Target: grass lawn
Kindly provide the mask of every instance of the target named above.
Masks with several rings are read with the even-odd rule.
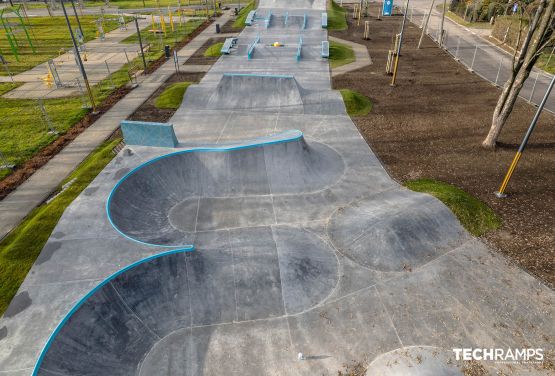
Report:
[[[142,30],[141,31],[141,35],[144,45],[150,44],[150,50],[145,55],[146,58],[151,61],[156,60],[163,55],[164,51],[163,52],[164,45],[169,45],[172,47],[189,35],[206,21],[204,20],[200,20],[189,20],[181,25],[174,19],[175,31],[171,31],[169,23],[166,23],[166,35],[157,33],[150,32],[152,25],[150,25]],[[124,43],[138,43],[138,37],[136,33],[121,41]]]
[[[355,54],[351,47],[347,45],[331,41],[330,40],[329,46],[329,50],[330,54],[329,58],[330,62],[332,68],[338,67],[355,61]]]
[[[346,14],[346,10],[340,6],[332,0],[328,4],[327,10],[328,16],[328,30],[346,30],[347,28]]]
[[[489,231],[501,227],[501,219],[495,214],[491,208],[481,201],[464,191],[450,184],[431,179],[418,179],[405,182],[405,186],[414,191],[431,194],[440,200],[451,209],[461,223],[469,232],[475,236],[480,236]]]
[[[206,57],[218,57],[222,55],[221,50],[224,44],[224,42],[218,42],[220,43],[216,43],[207,48],[203,55]]]
[[[485,29],[491,29],[494,27],[488,22],[468,22],[466,21],[461,17],[455,13],[450,11],[446,11],[446,17],[459,24],[470,28]],[[440,12],[442,12],[443,7],[444,6],[440,5],[436,8]]]
[[[255,3],[256,2],[252,1],[247,5],[241,9],[235,21],[233,22],[232,27],[235,29],[243,29],[245,26],[245,21],[247,17],[249,12],[255,9]]]
[[[28,27],[28,31],[34,46],[36,50],[36,54],[33,53],[22,29],[18,28],[21,32],[16,32],[16,37],[19,44],[19,63],[16,59],[10,48],[4,29],[0,27],[0,54],[3,54],[9,65],[10,70],[14,74],[21,73],[54,57],[72,48],[72,44],[69,32],[64,17],[29,17]],[[85,41],[89,41],[95,38],[97,29],[95,22],[99,17],[93,16],[82,16],[80,20],[84,33]],[[115,29],[118,27],[118,21],[113,17],[107,16],[104,22],[104,29],[106,33]],[[73,18],[69,18],[75,31],[77,26],[76,22]],[[17,18],[9,18],[8,21],[12,24],[16,23]],[[6,76],[7,72],[3,69],[0,69],[0,75]]]
[[[184,95],[187,89],[192,83],[190,82],[181,82],[173,84],[166,89],[159,95],[155,101],[155,107],[162,109],[177,109],[181,104]]]
[[[121,140],[117,139],[106,142],[97,149],[67,178],[62,185],[75,178],[72,184],[49,203],[40,206],[31,212],[27,218],[5,238],[0,243],[0,315],[4,312],[35,261],[58,221],[64,211],[70,204],[89,184],[110,161],[114,156],[112,150]]]
[[[347,113],[351,116],[363,116],[368,114],[372,109],[373,105],[369,98],[355,91],[347,89],[341,89],[340,92],[343,98],[346,107]]]
[[[546,51],[541,54],[537,62],[536,63],[536,67],[548,72],[548,73],[555,74],[555,52],[551,58],[552,59],[549,58],[553,47],[550,50],[549,47]],[[549,61],[549,65],[547,65],[548,60]]]

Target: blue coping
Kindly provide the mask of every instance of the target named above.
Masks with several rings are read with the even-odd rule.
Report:
[[[329,42],[327,41],[322,41],[321,48],[321,56],[324,58],[329,58]]]
[[[299,42],[296,56],[296,60],[299,61],[301,60],[301,52],[303,41],[301,36],[299,40]]]
[[[135,121],[124,120],[120,122],[121,128],[125,142],[129,145],[137,145],[159,147],[169,147],[173,148],[177,146],[178,142],[172,124],[151,122]]]
[[[322,20],[321,22],[322,28],[327,28],[328,24],[328,19],[327,14],[328,13],[324,12],[322,14]]]
[[[165,256],[178,253],[194,251],[196,249],[192,245],[189,248],[185,248],[167,251],[162,252],[158,254],[150,256],[135,262],[117,271],[102,281],[77,302],[73,307],[63,318],[54,330],[47,341],[38,358],[33,370],[32,376],[37,376],[45,356],[55,339],[57,335],[63,327],[75,312],[92,296],[103,287],[115,278],[129,270],[134,268],[143,263]]]
[[[288,12],[285,12],[284,25],[287,26],[288,22]]]
[[[223,76],[229,76],[234,77],[232,76],[247,77],[260,77],[279,78],[289,78],[293,79],[295,77],[292,75],[288,75],[268,74],[248,73],[224,73]]]
[[[261,142],[255,142],[261,139],[255,139],[242,145],[229,146],[223,145],[219,147],[204,148],[202,147],[183,150],[163,155],[152,159],[146,162],[141,164],[130,171],[124,177],[119,180],[109,194],[106,204],[106,210],[108,219],[113,228],[121,235],[128,239],[144,245],[169,248],[186,248],[193,247],[193,245],[162,245],[145,242],[134,238],[121,231],[112,220],[110,212],[110,204],[113,197],[114,193],[123,182],[132,175],[139,170],[159,160],[176,155],[193,152],[225,152],[258,147],[262,147],[268,145],[278,144],[297,140],[303,138],[303,133],[298,130],[292,130],[290,131],[283,132],[275,136],[290,134],[293,134],[291,136],[281,139],[277,139]]]
[[[265,20],[265,28],[268,29],[271,22],[272,13],[271,10],[270,10],[267,16],[264,20]]]
[[[303,30],[306,29],[307,23],[307,14],[305,13],[304,15],[302,28]]]
[[[260,41],[260,37],[258,34],[256,38],[254,41],[251,45],[249,45],[247,52],[247,56],[248,60],[251,60],[252,56],[253,53],[257,43]]]

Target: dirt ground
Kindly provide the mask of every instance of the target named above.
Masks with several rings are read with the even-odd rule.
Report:
[[[330,35],[367,45],[373,62],[371,66],[333,78],[334,89],[349,88],[360,92],[372,99],[374,106],[370,115],[353,119],[366,140],[382,161],[393,178],[400,182],[418,178],[433,178],[451,183],[476,196],[490,205],[503,221],[502,227],[483,236],[485,242],[552,287],[555,283],[555,117],[547,112],[543,114],[507,190],[509,198],[499,199],[492,194],[497,190],[536,109],[520,99],[501,135],[499,147],[494,151],[483,150],[480,146],[488,131],[493,110],[500,90],[470,72],[438,47],[428,38],[420,51],[415,49],[421,32],[415,25],[407,24],[396,88],[390,86],[391,78],[385,74],[387,52],[391,47],[392,35],[400,30],[401,17],[384,17],[382,21],[370,16],[371,38],[368,42],[362,39],[364,26],[356,27],[349,16],[349,29],[341,32],[331,32]],[[378,10],[374,7],[371,14],[376,15]]]
[[[183,72],[174,74],[166,81],[127,119],[129,120],[140,121],[163,122],[168,121],[176,111],[172,109],[158,109],[154,104],[157,97],[168,87],[174,83],[187,81],[197,83],[201,80],[205,73],[204,72],[198,73],[184,73]]]
[[[220,57],[205,57],[204,54],[207,49],[215,43],[224,42],[226,38],[211,38],[206,41],[183,65],[204,65],[208,64],[213,65]]]

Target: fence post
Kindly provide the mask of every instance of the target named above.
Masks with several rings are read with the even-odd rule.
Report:
[[[105,60],[105,64],[107,69],[108,74],[108,78],[110,82],[111,86],[111,89],[115,89],[115,86],[113,82],[111,74],[107,60]]]
[[[78,87],[80,92],[82,103],[82,108],[90,108],[90,106],[88,104],[86,97],[85,92],[80,82],[79,78],[76,78],[77,87]]]
[[[460,34],[457,41],[457,43],[455,55],[455,59],[456,61],[460,61],[459,57],[460,41],[460,37],[461,39]]]
[[[530,103],[532,103],[533,97],[533,96],[535,92],[536,85],[540,74],[538,71],[533,85],[532,90],[530,97],[528,101]]]
[[[499,61],[498,70],[495,81],[495,85],[498,86],[499,86],[498,84],[498,80],[500,75],[500,71],[502,66],[502,57],[500,57]]]
[[[41,110],[42,117],[47,126],[48,132],[48,134],[51,134],[58,135],[58,132],[54,126],[47,112],[42,99],[38,99],[38,105],[40,112]]]
[[[477,54],[478,44],[477,46],[476,44],[474,53],[470,68],[469,70],[472,72],[473,72],[475,59]]]

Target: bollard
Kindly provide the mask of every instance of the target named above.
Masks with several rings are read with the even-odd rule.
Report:
[[[367,40],[371,39],[369,38],[370,30],[370,21],[365,21],[365,26],[364,35],[363,39]]]
[[[168,59],[170,58],[170,47],[169,45],[165,45],[164,48],[165,58]]]
[[[216,23],[215,28],[216,28],[216,32],[218,35],[221,31],[220,30],[220,24]]]

